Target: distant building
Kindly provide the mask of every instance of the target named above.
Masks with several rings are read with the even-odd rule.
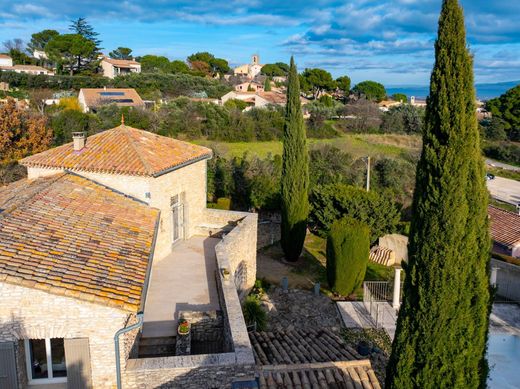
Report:
[[[240,100],[249,104],[246,110],[253,108],[264,108],[269,105],[274,105],[285,106],[286,102],[286,94],[274,91],[267,92],[263,91],[251,92],[240,92],[232,91],[225,94],[221,99],[223,105],[227,100],[235,99]],[[300,98],[302,105],[306,104],[308,100],[302,97]]]
[[[112,79],[118,76],[133,73],[141,73],[141,64],[134,60],[126,60],[114,59],[107,57],[103,57],[100,65],[103,71],[104,76]]]
[[[9,89],[9,83],[5,82],[0,82],[0,91],[8,91]]]
[[[93,88],[82,88],[79,93],[78,100],[83,111],[84,112],[96,111],[97,108],[104,105],[115,104],[120,107],[124,106],[145,108],[145,104],[135,89],[129,88],[101,88],[97,89]]]
[[[388,100],[384,100],[379,103],[378,104],[379,109],[383,112],[387,112],[391,109],[390,108],[402,105],[402,102],[400,101]]]
[[[260,64],[260,60],[259,55],[255,54],[251,56],[251,63],[242,65],[234,69],[234,76],[245,76],[252,79],[260,73],[263,66]]]
[[[0,66],[0,71],[13,71],[17,73],[23,73],[35,75],[43,75],[54,76],[54,72],[40,66],[30,65],[16,65],[12,66]]]
[[[252,82],[246,82],[235,85],[235,91],[243,92],[250,91],[263,91],[264,89],[264,85],[260,83],[255,81],[250,81]]]
[[[426,107],[426,100],[421,99],[417,99],[415,96],[411,96],[410,99],[410,103],[412,106],[421,107]]]
[[[45,51],[39,50],[34,50],[33,53],[33,57],[40,60],[48,60],[48,57]]]
[[[0,54],[0,67],[11,67],[13,66],[13,62],[11,57],[7,55],[3,54]]]
[[[491,237],[493,241],[493,252],[519,258],[520,256],[520,215],[492,206],[488,206],[488,213],[490,220]]]

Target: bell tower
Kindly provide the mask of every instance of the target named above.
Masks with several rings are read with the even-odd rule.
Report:
[[[259,55],[257,54],[253,54],[251,58],[251,64],[254,65],[258,65],[260,61],[259,60]]]

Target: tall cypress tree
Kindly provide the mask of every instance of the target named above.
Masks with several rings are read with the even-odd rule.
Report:
[[[281,207],[282,211],[281,242],[287,260],[296,261],[302,252],[306,231],[309,208],[308,199],[309,178],[308,167],[308,153],[305,127],[301,108],[299,78],[294,60],[291,56],[290,70],[288,80],[286,114],[285,119],[283,141],[283,163],[281,185]]]
[[[488,267],[490,243],[487,218],[487,193],[484,180],[485,172],[479,144],[479,134],[475,110],[475,96],[472,58],[466,45],[463,11],[456,0],[444,0],[439,21],[438,36],[435,46],[435,65],[431,76],[430,93],[427,103],[426,118],[422,154],[418,165],[409,248],[409,259],[404,286],[404,297],[397,324],[397,330],[387,371],[386,387],[403,389],[412,388],[472,388],[484,387],[488,369],[485,357],[489,311],[489,298]]]

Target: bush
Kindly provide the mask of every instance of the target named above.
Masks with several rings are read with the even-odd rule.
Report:
[[[245,321],[248,326],[252,326],[256,324],[256,331],[265,331],[267,324],[267,315],[261,306],[259,300],[254,296],[247,296],[245,301],[243,305],[243,312]]]
[[[488,143],[484,148],[484,153],[487,157],[491,158],[511,164],[520,165],[520,145],[515,143],[507,142],[496,142],[494,143]]]
[[[345,217],[351,217],[366,223],[370,229],[370,239],[371,243],[375,243],[380,236],[390,233],[394,233],[397,229],[398,224],[400,220],[400,207],[388,196],[379,194],[373,191],[367,192],[363,189],[343,184],[328,184],[330,185],[318,186],[313,189],[310,196],[310,203],[311,209],[309,217],[309,225],[312,230],[322,236],[326,236],[335,220]]]
[[[356,289],[360,287],[364,279],[369,258],[370,242],[369,236],[370,234],[368,224],[349,218],[344,218],[334,222],[330,230],[327,240],[326,253],[327,261],[326,265],[327,271],[327,277],[330,288],[334,291],[344,296],[352,294]]]

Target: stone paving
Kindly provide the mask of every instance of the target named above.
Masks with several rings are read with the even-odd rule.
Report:
[[[346,328],[384,328],[392,340],[394,338],[396,326],[397,316],[396,310],[387,302],[374,302],[372,307],[373,315],[371,316],[365,307],[364,302],[337,302],[338,308]]]
[[[493,306],[491,315],[490,316],[490,333],[508,333],[520,335],[520,306],[516,304],[499,304],[495,303]]]
[[[341,318],[334,303],[328,297],[323,295],[315,296],[312,292],[296,289],[290,289],[286,293],[280,288],[272,288],[260,298],[263,308],[268,312],[268,330],[274,330],[272,331],[310,328],[330,328],[338,331],[342,326]]]

